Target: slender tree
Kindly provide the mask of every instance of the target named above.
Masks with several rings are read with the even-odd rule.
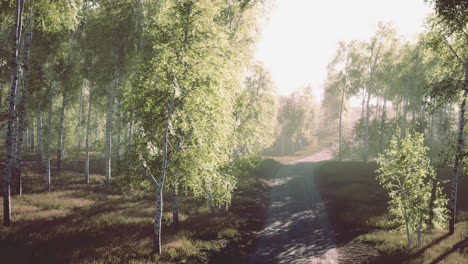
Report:
[[[9,226],[11,223],[11,215],[10,192],[10,185],[14,163],[14,151],[13,146],[15,146],[15,141],[13,133],[15,128],[14,124],[17,112],[15,99],[18,93],[19,79],[19,68],[18,55],[21,37],[22,27],[22,18],[24,2],[23,0],[16,0],[16,13],[13,44],[12,61],[13,66],[12,81],[9,93],[9,104],[7,122],[7,134],[5,143],[7,147],[7,157],[4,176],[3,177],[3,215],[4,217],[3,222],[4,226]]]

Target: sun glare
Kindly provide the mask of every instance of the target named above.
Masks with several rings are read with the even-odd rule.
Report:
[[[304,0],[276,0],[270,19],[264,28],[257,48],[256,57],[265,64],[266,68],[270,70],[273,80],[277,86],[279,95],[288,95],[302,86],[309,84],[313,86],[315,97],[319,99],[322,93],[322,85],[326,77],[326,66],[336,50],[338,41],[342,40],[346,41],[354,39],[361,40],[366,40],[374,33],[377,23],[380,21],[393,23],[401,34],[409,38],[423,30],[423,21],[426,15],[431,12],[431,7],[422,0],[396,0],[392,1],[376,0],[355,0],[351,1],[341,0],[322,1]]]

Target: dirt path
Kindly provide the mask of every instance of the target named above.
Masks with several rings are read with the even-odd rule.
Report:
[[[271,198],[266,227],[261,233],[258,241],[256,253],[250,260],[251,264],[282,263],[289,263],[293,264],[312,263],[333,264],[338,262],[338,253],[334,240],[334,232],[328,219],[326,210],[313,179],[313,171],[317,164],[311,161],[330,159],[331,155],[324,150],[283,166],[277,173],[275,178],[270,180],[271,190]]]

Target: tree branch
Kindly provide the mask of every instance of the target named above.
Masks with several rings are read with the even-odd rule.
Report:
[[[147,171],[147,176],[151,177],[156,185],[158,188],[159,186],[159,184],[156,179],[150,171],[149,167],[147,165],[146,160],[144,160],[144,159],[140,153],[139,152],[139,157],[142,162],[142,163],[144,167]]]
[[[464,63],[452,47],[449,43],[445,36],[442,36],[444,41],[451,51],[455,56],[460,63],[463,64],[464,64]]]

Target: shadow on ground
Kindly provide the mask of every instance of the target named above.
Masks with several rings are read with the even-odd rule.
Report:
[[[265,263],[312,263],[316,261],[322,263],[336,263],[337,254],[335,249],[334,234],[328,219],[325,206],[316,187],[311,173],[316,165],[315,163],[299,163],[286,165],[279,170],[275,178],[268,181],[271,187],[271,197],[266,226],[260,234],[255,255],[248,262],[258,264]]]

